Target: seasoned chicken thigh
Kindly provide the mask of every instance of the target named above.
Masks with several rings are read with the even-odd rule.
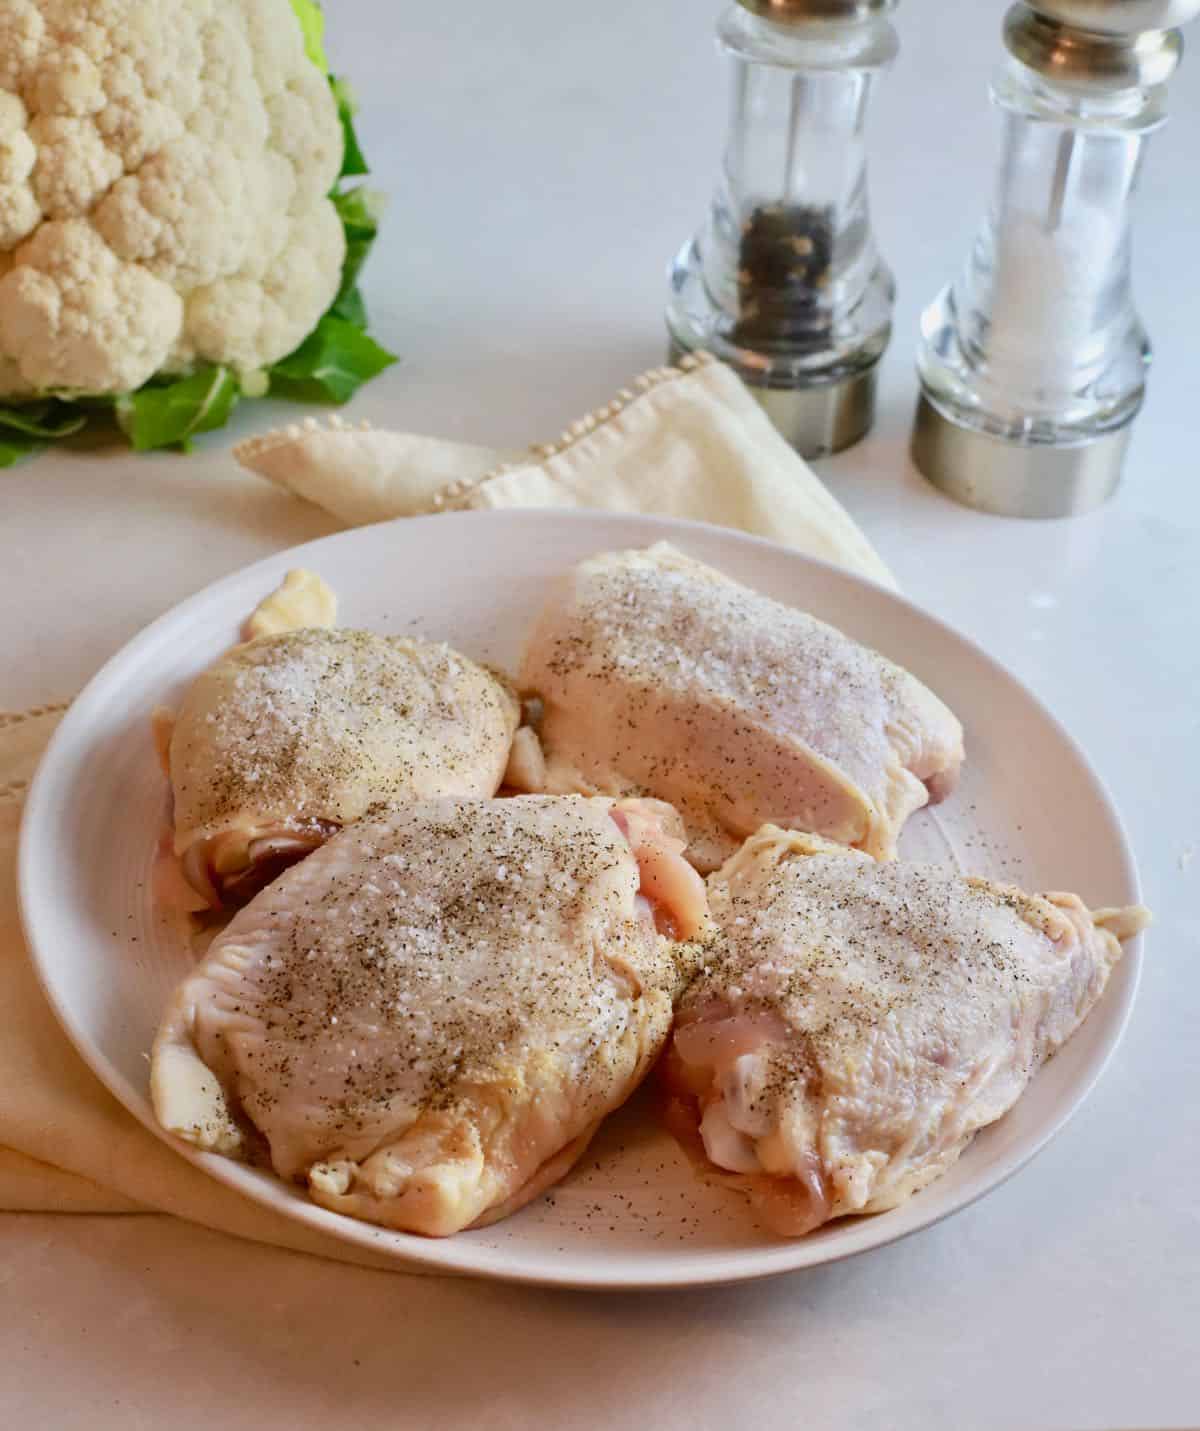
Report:
[[[580,564],[547,603],[524,656],[520,684],[542,700],[543,789],[619,795],[650,794],[675,804],[686,822],[690,857],[700,869],[712,869],[765,821],[816,832],[881,858],[893,858],[899,830],[911,813],[953,786],[963,755],[961,726],[948,709],[914,677],[817,619],[752,591],[662,543],[646,550],[602,554]]]
[[[444,645],[342,629],[308,628],[261,636],[233,649],[192,684],[174,721],[167,751],[174,805],[175,847],[190,885],[213,905],[243,903],[279,873],[376,805],[443,795],[493,795],[501,782],[520,711],[514,694],[487,670]]]
[[[446,1235],[515,1210],[569,1171],[605,1116],[628,1098],[662,1049],[686,963],[663,929],[685,937],[706,931],[706,891],[653,806],[572,797],[522,797],[497,800],[444,799],[411,804],[355,824],[280,878],[237,915],[169,1005],[152,1057],[152,1090],[157,1117],[166,1128],[201,1147],[243,1157],[265,1150],[279,1175],[305,1183],[317,1203],[375,1223],[431,1235]]]
[[[832,1218],[893,1208],[951,1167],[977,1130],[1002,1116],[1015,1103],[1040,1065],[1071,1036],[1100,996],[1127,938],[1149,919],[1142,908],[1089,912],[1074,894],[1033,895],[927,865],[882,864],[824,841],[767,826],[708,881],[712,916],[718,928],[702,970],[682,1000],[663,1075],[674,1095],[671,1123],[710,1174],[748,1193],[765,1223],[784,1235],[804,1234]]]

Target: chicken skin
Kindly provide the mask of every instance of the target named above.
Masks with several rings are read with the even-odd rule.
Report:
[[[689,857],[701,870],[712,870],[764,822],[812,831],[885,860],[894,857],[899,830],[912,812],[951,789],[963,758],[962,727],[945,705],[909,673],[810,615],[761,595],[660,543],[648,549],[603,554],[580,563],[547,602],[525,652],[519,684],[542,701],[540,787],[550,793],[649,795],[671,802],[686,821]]]
[[[672,1001],[689,969],[672,936],[688,939],[707,930],[705,886],[664,827],[661,807],[576,797],[519,797],[508,799],[442,799],[409,804],[349,827],[280,878],[238,914],[170,1001],[152,1056],[152,1095],[162,1126],[200,1147],[244,1158],[267,1158],[281,1177],[302,1182],[320,1205],[375,1223],[428,1235],[445,1235],[510,1214],[567,1173],[605,1117],[625,1101],[650,1069],[671,1029]]]
[[[493,795],[501,782],[520,713],[515,695],[489,671],[444,645],[342,629],[309,628],[264,635],[235,648],[193,682],[173,722],[167,750],[174,805],[174,846],[189,884],[212,906],[242,904],[279,873],[377,804],[445,795]]]
[[[1126,939],[1149,920],[1142,908],[1090,912],[1074,894],[1035,895],[927,865],[882,863],[815,838],[766,826],[707,882],[716,933],[701,971],[681,1001],[663,1076],[672,1095],[671,1124],[707,1174],[748,1194],[763,1222],[782,1235],[802,1235],[839,1216],[891,1209],[947,1171],[980,1129],[1011,1109],[1037,1070],[1076,1030],[1101,995]]]

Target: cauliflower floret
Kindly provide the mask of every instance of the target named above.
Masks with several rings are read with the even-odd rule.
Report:
[[[337,296],[345,236],[334,206],[324,199],[294,227],[276,265],[262,279],[241,277],[219,281],[193,294],[187,303],[186,334],[198,357],[249,372],[259,365],[264,352],[274,355],[266,361],[274,361],[295,349]],[[297,295],[303,295],[305,308],[297,310]]]
[[[40,114],[29,123],[29,135],[38,154],[32,177],[33,190],[45,217],[62,218],[84,214],[122,173],[120,157],[107,147],[92,119]]]
[[[89,56],[76,45],[66,45],[46,58],[38,68],[34,82],[37,108],[43,114],[77,116],[91,115],[104,108],[106,100],[99,70]]]
[[[21,153],[27,156],[26,161],[15,167],[0,167],[0,183],[13,183],[25,178],[31,171],[37,154],[26,131],[28,114],[18,95],[0,89],[0,143],[5,146],[5,153],[16,153],[19,145]]]
[[[35,64],[45,42],[45,26],[39,6],[28,0],[8,0],[0,9],[0,87],[10,90],[18,90],[20,77]]]
[[[270,141],[272,148],[288,160],[296,179],[295,207],[308,208],[328,194],[337,177],[342,158],[343,139],[333,94],[323,75],[310,65],[281,90],[267,97],[267,108],[271,123]]]
[[[106,105],[96,116],[97,128],[121,158],[125,173],[134,173],[145,160],[185,132],[185,127],[202,103],[204,59],[200,26],[193,6],[181,5],[172,16],[159,5],[138,5],[130,15],[127,25],[113,38],[102,61],[102,82]]]
[[[28,180],[36,161],[37,153],[32,140],[26,131],[27,119],[25,108],[17,95],[0,90],[0,258],[6,257],[8,250],[28,236],[41,220],[41,211]]]
[[[41,211],[31,189],[28,184],[22,184],[5,191],[0,199],[0,246],[19,243],[36,228],[41,219]],[[7,391],[0,384],[0,393]]]
[[[212,16],[201,29],[203,101],[189,119],[188,130],[204,143],[223,143],[243,155],[258,151],[267,143],[269,127],[263,102],[264,92],[256,81],[253,59],[249,51],[243,5],[224,4],[216,7]],[[268,83],[273,88],[284,82],[283,76],[273,75]],[[263,0],[248,0],[251,10]],[[219,85],[209,82],[216,76],[220,77]]]
[[[120,262],[85,220],[44,223],[17,253],[17,262],[0,282],[0,355],[12,355],[22,383],[35,390],[70,387],[90,391],[137,389],[159,370],[178,336],[183,322],[183,300],[171,287],[138,266]]]
[[[345,249],[341,223],[327,197],[340,169],[343,133],[326,77],[309,61],[290,0],[47,0],[0,0],[0,299],[0,399],[51,386],[102,392],[127,391],[160,371],[179,372],[198,359],[229,363],[249,373],[270,365],[302,342],[336,295]]]
[[[268,217],[270,200],[286,214],[291,193],[279,191],[278,172],[272,170],[264,153],[243,161],[223,144],[207,145],[187,134],[159,151],[133,175],[121,179],[98,207],[93,218],[97,230],[121,259],[140,263],[184,293],[241,270],[261,241],[260,226]],[[213,213],[222,215],[222,223],[213,224]],[[284,165],[284,179],[291,179],[291,170]]]

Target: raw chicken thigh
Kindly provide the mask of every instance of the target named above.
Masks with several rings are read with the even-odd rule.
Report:
[[[975,1132],[1011,1109],[1040,1065],[1072,1035],[1100,996],[1121,951],[1119,940],[1137,932],[1149,919],[1141,908],[1089,912],[1074,894],[1034,895],[926,865],[883,864],[820,840],[767,826],[708,881],[712,916],[718,928],[703,969],[682,1000],[663,1075],[673,1093],[672,1124],[709,1173],[749,1194],[764,1222],[783,1235],[801,1235],[838,1216],[892,1209],[952,1166]]]
[[[342,629],[309,628],[262,636],[237,647],[193,682],[174,721],[167,751],[174,805],[175,849],[190,885],[213,906],[243,903],[285,868],[311,852],[337,830],[379,804],[444,795],[493,795],[501,782],[520,713],[514,694],[487,670],[444,645]]]
[[[883,859],[893,858],[899,830],[912,812],[951,789],[963,757],[961,725],[943,703],[911,675],[816,618],[758,594],[662,543],[645,550],[601,554],[580,564],[547,603],[524,656],[520,685],[542,701],[540,788],[554,792],[654,795],[675,805],[686,822],[690,858],[700,869],[713,869],[765,821],[815,832]]]
[[[203,1148],[243,1157],[267,1155],[280,1176],[306,1183],[313,1199],[329,1208],[398,1229],[440,1236],[511,1213],[568,1172],[604,1118],[634,1091],[663,1047],[686,962],[668,934],[689,937],[708,929],[704,885],[662,826],[662,808],[579,796],[420,801],[353,825],[276,881],[235,918],[171,1001],[153,1051],[152,1094],[162,1126]]]

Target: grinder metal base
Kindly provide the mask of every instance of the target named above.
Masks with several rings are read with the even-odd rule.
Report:
[[[1133,421],[1109,432],[1073,444],[1021,443],[959,424],[923,393],[919,399],[912,438],[912,456],[917,467],[932,484],[960,503],[991,514],[1027,518],[1056,518],[1082,514],[1101,506],[1118,487]]]
[[[875,412],[876,370],[874,366],[835,381],[804,386],[771,386],[762,382],[762,375],[737,363],[726,353],[716,351],[715,355],[732,366],[783,437],[806,459],[820,458],[842,450],[859,441],[871,429]],[[691,350],[673,338],[670,345],[670,361],[674,363]]]
[[[781,434],[806,459],[820,458],[845,449],[863,438],[872,426],[875,411],[876,369],[871,368],[833,383],[801,388],[774,388],[756,385],[746,377],[749,389]]]

